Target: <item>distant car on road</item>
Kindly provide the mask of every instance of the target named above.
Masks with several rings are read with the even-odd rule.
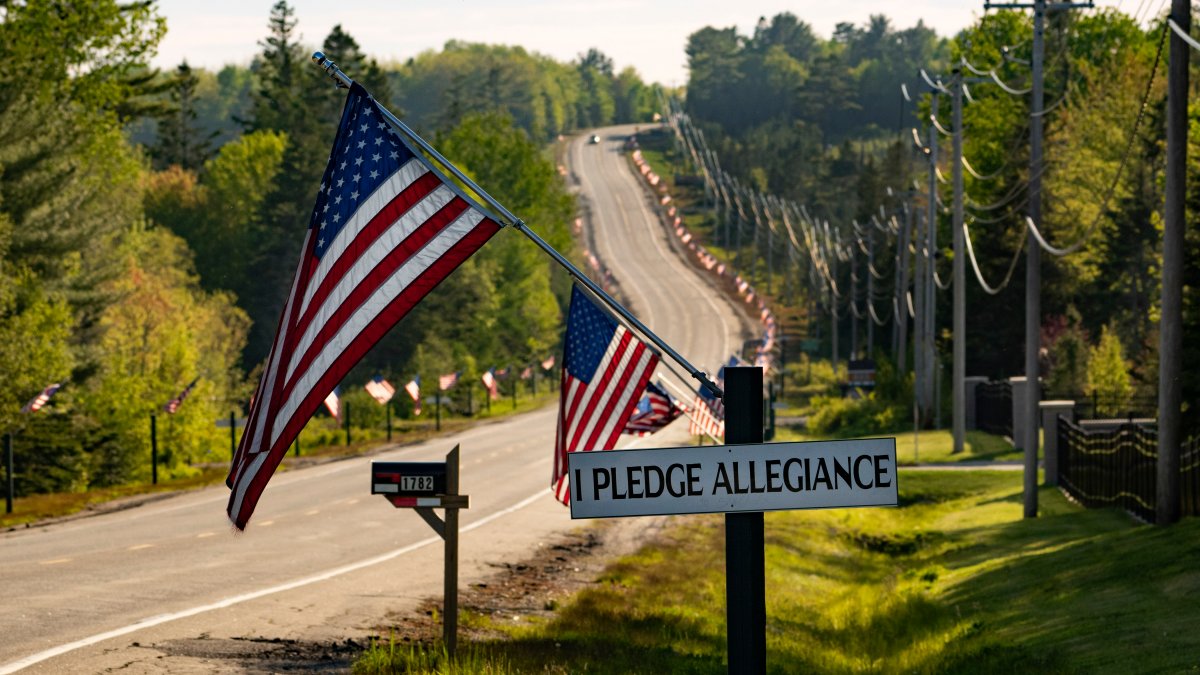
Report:
[[[589,140],[590,145],[591,144],[599,144],[601,139],[598,135],[592,135]]]

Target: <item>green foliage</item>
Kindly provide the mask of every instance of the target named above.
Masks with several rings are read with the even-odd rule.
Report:
[[[1087,394],[1095,396],[1098,403],[1096,412],[1101,415],[1118,415],[1127,409],[1133,393],[1128,366],[1124,358],[1121,343],[1115,332],[1106,325],[1102,330],[1098,344],[1089,350],[1087,372]]]
[[[1087,389],[1088,355],[1087,335],[1080,325],[1081,318],[1077,310],[1070,306],[1066,315],[1062,332],[1055,336],[1049,347],[1051,364],[1047,380],[1047,389],[1055,395],[1073,396],[1083,394]]]
[[[96,348],[105,356],[78,403],[97,426],[93,459],[94,485],[111,485],[148,477],[149,437],[147,427],[149,414],[158,414],[161,461],[167,476],[189,471],[186,467],[194,462],[228,460],[228,439],[213,423],[226,415],[247,392],[237,366],[248,322],[227,295],[203,293],[191,268],[190,254],[182,240],[163,229],[134,227],[123,234],[118,249],[123,272],[109,283],[116,300],[105,308],[99,319]],[[160,408],[196,377],[201,378],[192,394],[173,417],[163,413]]]
[[[405,112],[407,121],[418,129],[449,129],[471,114],[497,112],[509,116],[536,140],[545,141],[573,129],[619,122],[647,121],[657,107],[654,88],[646,86],[631,67],[614,74],[611,59],[594,49],[582,55],[575,64],[565,64],[518,47],[468,43],[452,40],[439,52],[427,51],[401,65],[392,74],[396,101]]]

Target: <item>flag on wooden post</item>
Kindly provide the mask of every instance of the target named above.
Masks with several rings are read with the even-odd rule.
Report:
[[[386,405],[391,400],[394,395],[395,391],[394,387],[384,379],[381,375],[377,375],[364,386],[365,390],[378,402],[382,405]]]
[[[435,287],[500,229],[499,221],[452,182],[419,151],[359,84],[351,85],[327,167],[322,178],[290,292],[227,483],[232,491],[228,506],[229,517],[239,529],[244,529],[267,483],[294,438],[328,393],[379,339]]]
[[[567,505],[570,499],[567,454],[571,452],[612,449],[634,410],[659,360],[658,354],[592,301],[577,285],[573,290],[568,316],[561,381],[561,392],[552,486],[558,500]]]
[[[48,386],[21,408],[20,412],[25,413],[29,413],[36,412],[43,408],[49,400],[61,387],[62,383],[53,383]]]
[[[177,395],[164,405],[163,410],[168,414],[175,414],[184,400],[190,395],[197,384],[200,378],[198,376]]]
[[[413,414],[419,416],[421,413],[420,388],[420,378],[418,374],[404,386],[405,390],[413,401]]]
[[[481,379],[488,392],[490,400],[495,400],[499,398],[497,382],[494,369],[490,369],[482,374]]]
[[[326,397],[323,401],[323,404],[332,416],[340,421],[341,417],[340,386],[333,389]]]
[[[444,391],[448,390],[456,384],[460,376],[460,372],[455,372],[449,374],[443,375],[439,377],[439,390]]]

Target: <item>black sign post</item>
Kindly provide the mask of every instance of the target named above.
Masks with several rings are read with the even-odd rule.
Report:
[[[730,674],[766,673],[764,520],[762,512],[726,513],[726,549],[727,639],[728,665]],[[763,443],[763,370],[759,367],[726,367],[724,404],[726,417],[725,440],[728,445]]]
[[[447,454],[445,462],[371,462],[372,494],[383,494],[396,508],[413,508],[445,542],[444,555],[445,564],[444,579],[443,638],[447,654],[452,657],[456,652],[458,607],[457,602],[459,509],[469,508],[469,496],[459,494],[459,459],[460,449],[457,445]],[[434,511],[435,507],[445,509],[444,521]]]

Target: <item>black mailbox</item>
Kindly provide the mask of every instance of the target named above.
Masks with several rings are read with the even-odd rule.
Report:
[[[447,494],[446,462],[396,462],[374,461],[371,464],[371,494],[381,494],[390,496],[413,497],[430,497]]]

